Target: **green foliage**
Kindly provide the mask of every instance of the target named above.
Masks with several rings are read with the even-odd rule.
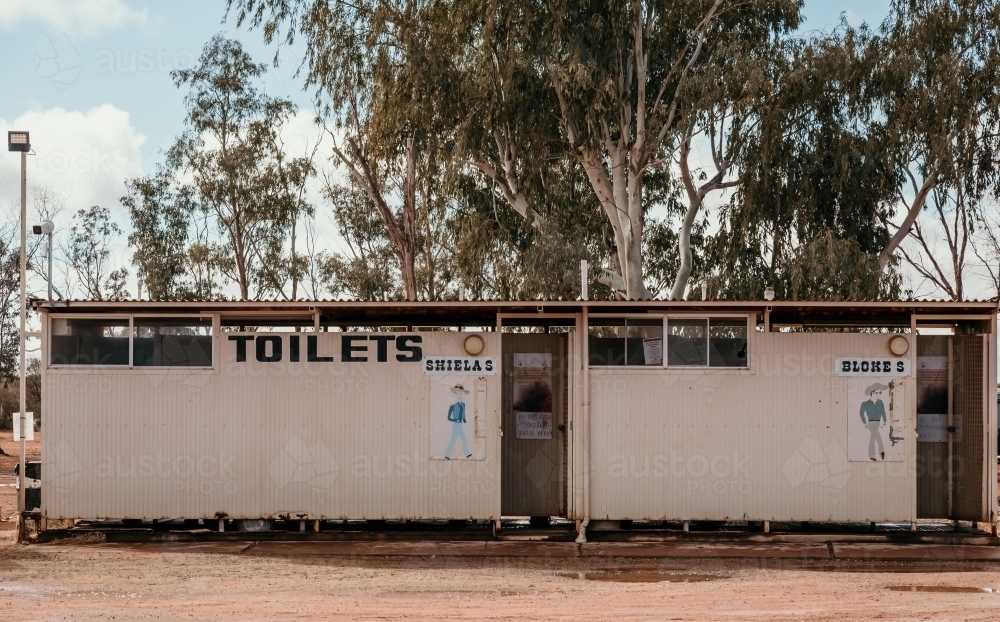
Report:
[[[12,219],[0,226],[0,383],[6,384],[15,381],[18,376],[20,333],[19,319],[20,269],[19,227],[16,220]]]
[[[189,174],[193,180],[190,189],[180,190],[184,202],[197,201],[197,208],[214,220],[215,234],[199,241],[206,249],[188,249],[188,260],[210,263],[221,275],[238,286],[241,300],[270,295],[286,295],[284,284],[299,277],[294,257],[286,257],[285,242],[298,218],[312,214],[312,208],[304,199],[304,185],[315,172],[310,158],[288,158],[280,141],[280,130],[296,111],[291,101],[266,95],[257,85],[265,66],[254,63],[238,42],[216,35],[207,43],[195,67],[171,72],[177,86],[189,89],[184,101],[187,110],[186,129],[168,153],[167,168],[175,180]],[[196,294],[201,295],[213,287],[213,279],[207,275],[197,279]],[[166,269],[165,274],[177,273],[177,253],[174,247],[173,266]]]
[[[120,227],[110,219],[109,209],[98,206],[94,206],[88,209],[79,209],[75,215],[65,251],[66,261],[83,289],[85,297],[94,300],[122,300],[128,298],[126,283],[128,272],[126,268],[111,269],[109,263],[115,239],[122,234]]]
[[[352,298],[364,300],[397,300],[401,296],[398,273],[393,267],[394,254],[390,246],[383,222],[370,204],[370,199],[361,191],[353,187],[334,185],[326,188],[326,197],[332,208],[338,231],[347,248],[346,252],[331,254],[321,264],[321,277],[331,291],[342,293]]]
[[[133,231],[127,239],[133,250],[132,261],[151,300],[212,299],[212,288],[200,292],[188,279],[188,255],[193,249],[189,248],[189,229],[197,207],[190,189],[186,187],[176,188],[169,172],[161,169],[155,176],[130,180],[126,185],[128,193],[121,202],[129,211]]]
[[[860,118],[852,83],[863,63],[858,59],[856,33],[838,31],[816,39],[788,45],[785,63],[774,78],[775,104],[761,115],[759,129],[753,133],[740,163],[743,182],[722,212],[722,228],[709,244],[707,262],[711,267],[713,289],[718,297],[761,299],[765,286],[775,286],[776,295],[806,299],[852,298],[875,299],[898,294],[898,287],[885,286],[876,260],[874,273],[868,275],[872,257],[876,258],[888,240],[888,227],[900,177],[892,156],[892,141],[876,127]],[[830,257],[831,248],[840,250],[855,263],[849,274],[859,278],[840,282],[819,260]],[[842,290],[830,291],[838,282],[846,285]],[[886,279],[896,280],[891,270]]]

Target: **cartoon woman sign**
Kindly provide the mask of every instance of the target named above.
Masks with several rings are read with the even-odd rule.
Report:
[[[456,384],[450,389],[454,397],[452,403],[449,407],[447,413],[447,419],[452,425],[451,437],[444,455],[445,459],[450,460],[456,441],[460,439],[464,458],[471,458],[472,454],[469,449],[464,430],[464,426],[466,422],[466,405],[465,401],[466,397],[469,393],[462,384]]]

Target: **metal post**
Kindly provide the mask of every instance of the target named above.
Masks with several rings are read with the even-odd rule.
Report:
[[[946,465],[947,479],[947,517],[952,519],[954,500],[954,474],[953,470],[954,454],[954,410],[953,406],[954,398],[954,357],[953,353],[954,343],[954,337],[948,336],[948,345],[947,363],[948,371],[947,400],[947,461]]]
[[[25,436],[23,428],[26,410],[26,259],[26,164],[27,152],[21,151],[21,172],[20,195],[21,208],[20,215],[20,354],[19,364],[20,380],[19,386],[20,390],[19,402],[21,417],[21,432],[19,448],[19,475],[18,510],[21,514],[26,511],[25,491],[26,492]],[[18,523],[23,530],[23,515]]]
[[[589,309],[585,303],[582,308],[581,324],[582,352],[582,397],[581,420],[582,428],[580,433],[582,454],[581,459],[583,469],[575,468],[574,477],[582,476],[582,491],[583,518],[578,529],[577,543],[586,543],[586,529],[590,521],[590,456],[590,384],[589,361]]]
[[[47,248],[48,270],[47,282],[48,286],[48,302],[51,306],[52,300],[52,267],[53,261],[52,256],[53,252],[52,245],[52,233],[48,234]]]

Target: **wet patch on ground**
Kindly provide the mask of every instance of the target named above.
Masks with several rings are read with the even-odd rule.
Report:
[[[897,585],[888,587],[889,590],[901,592],[919,592],[942,593],[1000,593],[1000,590],[993,588],[988,588],[968,586],[921,585]]]
[[[641,569],[610,569],[606,570],[571,572],[559,573],[561,577],[583,580],[628,583],[655,583],[659,582],[682,583],[691,583],[717,580],[728,578],[720,575],[680,573]]]

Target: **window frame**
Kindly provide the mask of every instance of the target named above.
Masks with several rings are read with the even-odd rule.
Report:
[[[612,313],[593,313],[588,315],[588,323],[585,338],[590,339],[590,330],[593,325],[589,319],[606,320],[622,320],[626,335],[621,340],[627,341],[627,320],[654,320],[659,319],[661,323],[661,331],[665,326],[665,315],[661,313],[651,313],[616,314]],[[627,365],[627,344],[626,348],[626,363],[619,365],[594,365],[589,363],[590,350],[588,344],[588,361],[586,361],[588,368],[612,370],[652,370],[657,371],[665,369],[666,355],[666,341],[662,342],[664,360],[660,365]],[[660,338],[665,340],[665,332]]]
[[[49,313],[45,334],[46,342],[44,346],[45,354],[43,358],[47,369],[98,370],[123,370],[132,368],[132,316],[127,314],[55,314]],[[55,319],[68,320],[127,320],[129,333],[128,342],[129,361],[127,365],[92,364],[52,363],[53,331],[53,323]]]
[[[603,372],[636,373],[649,373],[670,372],[680,374],[698,373],[753,374],[752,354],[756,346],[756,337],[755,325],[756,314],[745,312],[715,313],[693,312],[658,312],[622,314],[608,313],[593,313],[588,315],[588,322],[585,338],[589,339],[591,326],[589,319],[645,319],[660,318],[663,325],[663,359],[662,366],[596,365],[592,365],[586,360],[588,369]],[[668,341],[669,331],[669,321],[671,319],[689,319],[702,318],[706,319],[706,328],[710,330],[710,320],[715,319],[740,319],[745,321],[747,334],[747,355],[746,364],[740,367],[710,366],[706,357],[706,366],[688,366],[668,365],[669,355]],[[710,331],[706,335],[706,356],[710,335]]]
[[[144,371],[173,369],[188,370],[207,370],[216,369],[218,336],[220,329],[220,321],[217,316],[209,314],[131,314],[130,319],[130,368]],[[142,321],[165,319],[190,319],[203,320],[208,319],[211,323],[211,349],[212,364],[208,366],[158,365],[151,365],[135,366],[134,361],[134,341],[136,337],[135,322],[137,318]]]
[[[111,370],[121,372],[126,371],[137,374],[181,374],[220,373],[219,355],[220,313],[179,313],[85,314],[48,313],[43,349],[45,350],[45,368],[56,372],[71,371],[77,374],[86,373],[91,370],[96,373],[103,373]],[[142,320],[173,319],[211,320],[212,342],[211,352],[212,366],[134,366],[135,318]],[[52,351],[53,321],[58,319],[100,320],[105,319],[128,320],[129,335],[128,339],[129,365],[88,365],[64,363],[51,364]]]
[[[664,368],[669,370],[686,371],[690,370],[719,372],[738,371],[749,371],[751,367],[751,353],[754,347],[753,340],[754,329],[751,325],[751,315],[744,313],[692,313],[669,313],[664,316]],[[669,337],[669,322],[671,318],[676,319],[704,319],[706,324],[705,351],[705,365],[668,365],[669,349],[667,341]],[[709,348],[711,337],[711,323],[712,319],[744,319],[746,331],[747,351],[746,364],[742,366],[712,366]]]

